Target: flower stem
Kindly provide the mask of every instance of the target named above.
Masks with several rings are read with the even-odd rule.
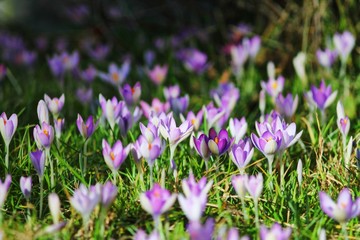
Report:
[[[281,155],[280,158],[280,189],[283,190],[284,186],[284,170],[285,166],[283,165],[285,165],[283,160]]]
[[[346,223],[341,223],[342,230],[343,234],[345,240],[348,240],[348,235],[346,227]]]
[[[46,154],[45,156],[50,164],[50,172],[51,188],[52,190],[55,186],[54,173],[54,169],[53,162],[51,158],[50,151],[50,149],[46,149]]]
[[[273,184],[272,180],[273,182],[272,175],[272,166],[274,158],[274,155],[269,155],[267,156],[268,162],[268,171],[269,179],[269,183],[268,185],[270,190],[274,189],[273,188]]]
[[[87,166],[87,149],[88,139],[86,139],[83,147],[83,175],[85,175]]]
[[[242,209],[243,214],[246,224],[248,221],[248,215],[246,211],[244,197],[239,198],[241,199]]]
[[[258,232],[260,228],[259,219],[258,204],[258,200],[256,199],[254,199],[255,216],[255,222]]]
[[[9,144],[5,144],[6,151],[5,162],[6,169],[5,172],[7,176],[8,172],[10,172],[9,169]]]
[[[153,186],[153,166],[150,166],[150,188],[154,187]]]
[[[43,204],[43,177],[40,177],[39,175],[40,189],[40,209],[39,216],[40,220],[42,218]]]

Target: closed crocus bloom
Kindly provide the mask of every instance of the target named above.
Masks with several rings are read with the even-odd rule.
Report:
[[[165,80],[168,70],[168,66],[166,65],[160,66],[162,65],[156,65],[152,70],[148,70],[147,73],[147,74],[151,81],[157,85],[161,85]]]
[[[296,73],[302,82],[303,84],[307,84],[307,77],[305,69],[306,55],[304,52],[299,52],[293,60],[293,63]]]
[[[345,223],[351,219],[356,217],[360,215],[360,198],[356,198],[356,199],[353,203],[352,198],[349,189],[345,188],[339,193],[339,195],[336,203],[324,192],[321,191],[319,194],[320,202],[320,206],[323,211],[327,215],[340,223]]]
[[[34,152],[31,152],[30,154],[30,158],[34,167],[36,171],[40,178],[41,177],[42,177],[44,173],[45,163],[46,158],[45,151],[38,150]]]
[[[0,131],[5,143],[8,147],[14,134],[17,128],[18,122],[18,118],[16,114],[12,114],[9,119],[7,117],[5,112],[3,112],[0,117]]]
[[[247,123],[244,117],[243,116],[240,120],[236,118],[230,118],[229,123],[229,131],[231,135],[234,139],[234,142],[237,143],[239,142],[241,138],[243,138],[246,132],[248,124]]]
[[[161,187],[160,188],[160,184],[155,183],[152,189],[140,194],[140,202],[143,209],[147,212],[153,216],[155,223],[160,216],[160,215],[169,210],[176,200],[176,194],[172,194],[167,190]]]
[[[65,120],[64,118],[59,118],[55,120],[54,121],[54,125],[56,138],[59,139],[61,136],[62,130],[64,126]]]
[[[113,147],[110,146],[104,138],[102,142],[103,152],[103,156],[106,163],[109,168],[113,171],[117,171],[126,158],[128,154],[129,150],[129,147],[123,148],[122,143],[118,140],[113,146]]]
[[[338,55],[336,51],[334,50],[326,49],[323,51],[320,49],[319,48],[316,52],[316,56],[318,61],[320,65],[326,68],[330,68],[333,64],[337,58]]]
[[[207,62],[208,58],[206,54],[196,49],[187,49],[183,59],[185,68],[188,70],[197,74],[201,74],[207,69],[209,65]]]
[[[141,135],[138,140],[139,150],[141,155],[147,162],[149,164],[150,168],[152,168],[154,164],[156,159],[159,157],[162,152],[163,147],[162,146],[162,142],[159,136],[155,137],[152,141],[147,141],[145,137]]]
[[[203,195],[207,195],[212,186],[213,182],[211,179],[208,183],[206,177],[202,177],[197,183],[194,176],[192,173],[191,173],[188,178],[189,179],[183,179],[182,182],[182,188],[184,193],[186,197],[188,197],[192,195],[197,196]]]
[[[219,155],[219,156],[227,152],[227,151],[230,147],[233,141],[233,140],[229,138],[228,133],[225,129],[220,130],[219,134],[218,135],[214,128],[211,128],[209,131],[209,137],[208,146],[210,150],[213,154]]]
[[[253,156],[254,150],[252,146],[251,141],[248,137],[247,139],[243,140],[241,139],[238,144],[234,144],[231,148],[230,152],[229,153],[231,159],[240,170],[241,173],[243,173],[245,168],[251,160],[252,156]]]
[[[74,51],[72,54],[66,53],[68,52],[63,52],[60,56],[60,58],[62,62],[63,66],[65,70],[70,71],[74,70],[78,65],[79,61],[79,55],[78,51]]]
[[[188,231],[191,240],[211,240],[213,236],[214,226],[215,226],[214,221],[212,218],[208,218],[204,225],[203,225],[198,221],[194,221],[190,222],[187,228],[187,233]]]
[[[239,45],[234,45],[230,47],[231,61],[233,73],[238,77],[241,76],[243,69],[243,67],[249,56],[249,53],[246,47],[245,47],[241,44],[237,44]]]
[[[52,99],[46,94],[44,96],[45,103],[47,104],[48,109],[53,115],[55,119],[56,119],[63,107],[65,102],[65,97],[63,93],[60,97],[61,98],[56,98],[56,97]]]
[[[186,96],[176,98],[172,98],[169,100],[170,106],[172,111],[177,115],[181,113],[184,113],[188,107],[189,103],[189,97],[188,95],[184,95]]]
[[[3,183],[0,179],[0,209],[2,209],[6,200],[8,193],[8,192],[11,182],[12,179],[10,175],[7,175]]]
[[[118,192],[117,187],[114,185],[109,181],[102,186],[101,193],[101,205],[106,209],[108,209],[115,199]]]
[[[234,188],[236,192],[239,196],[240,198],[244,198],[246,194],[247,191],[246,186],[248,180],[248,176],[246,175],[234,175],[236,176],[232,176],[231,181]]]
[[[36,125],[33,132],[34,138],[39,149],[40,148],[50,148],[54,138],[54,131],[53,127],[45,122],[43,122],[41,127],[38,125]]]
[[[337,124],[340,131],[345,137],[347,136],[350,129],[350,121],[348,117],[346,116],[345,115],[344,108],[341,102],[339,101],[338,100],[337,107]],[[1,125],[1,121],[0,123]]]
[[[270,230],[265,227],[267,226],[262,225],[260,229],[260,239],[263,240],[275,240],[273,239],[280,240],[286,240],[290,239],[291,234],[292,230],[291,228],[287,228],[283,229],[278,223],[274,223]]]
[[[170,108],[170,106],[169,102],[166,102],[162,103],[158,98],[153,98],[151,105],[151,106],[147,103],[143,101],[140,101],[140,105],[144,115],[146,118],[150,119],[152,115],[153,114],[157,116],[158,116],[162,113],[167,113]]]
[[[98,122],[94,123],[93,116],[89,116],[86,122],[84,124],[83,118],[78,113],[77,121],[76,121],[78,129],[81,135],[86,139],[90,137],[94,132],[98,124]]]
[[[81,79],[87,82],[88,83],[89,83],[93,82],[97,74],[97,70],[94,66],[90,64],[85,70],[80,73]]]
[[[293,98],[292,94],[288,93],[285,98],[282,94],[277,95],[276,100],[275,99],[276,108],[281,115],[289,119],[293,116],[297,108],[298,104],[298,97],[297,95]]]
[[[255,36],[251,38],[250,39],[246,38],[243,40],[243,44],[246,49],[248,49],[248,53],[251,59],[255,59],[260,49],[261,43],[261,38],[259,36]]]
[[[132,106],[137,104],[140,98],[141,92],[141,85],[138,81],[132,88],[129,84],[125,84],[124,87],[119,89],[120,93],[127,105]]]
[[[29,200],[31,194],[32,184],[32,178],[30,177],[26,177],[22,176],[20,179],[20,187],[23,194],[26,199]]]
[[[163,93],[164,92],[165,99],[168,100],[173,99],[171,98],[176,98],[180,96],[180,89],[179,85],[172,85],[174,86],[164,87]]]
[[[50,211],[54,224],[60,223],[59,222],[61,210],[60,209],[60,204],[61,206],[60,200],[57,194],[55,193],[50,193],[48,197],[48,203]]]
[[[49,114],[47,106],[44,100],[40,100],[38,103],[37,108],[37,113],[40,125],[41,124],[43,124],[43,122],[47,123],[47,124],[51,123],[49,121]]]
[[[245,185],[247,190],[254,200],[257,200],[260,196],[262,192],[263,188],[263,177],[261,173],[258,173],[260,174],[250,176],[248,177],[248,181],[245,182]]]
[[[209,139],[205,134],[201,134],[197,139],[194,135],[193,140],[195,147],[195,148],[198,153],[204,160],[208,160],[211,154],[210,150],[208,146],[208,143]]]
[[[335,48],[340,57],[342,62],[346,62],[348,58],[348,57],[355,45],[355,38],[352,33],[348,32],[350,31],[346,31],[341,34],[337,33],[336,33],[333,38]]]
[[[100,94],[99,96],[99,100],[102,111],[103,116],[106,118],[112,130],[113,129],[114,129],[115,124],[118,120],[122,105],[121,102],[118,101],[116,97],[114,97],[110,100],[111,99],[107,100]]]

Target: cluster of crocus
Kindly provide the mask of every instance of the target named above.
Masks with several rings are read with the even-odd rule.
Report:
[[[109,182],[105,183],[107,184],[102,185],[98,183],[87,188],[85,185],[81,184],[79,188],[75,190],[73,195],[70,199],[70,202],[73,208],[81,214],[83,221],[84,230],[87,231],[88,226],[91,214],[97,205],[100,203],[103,208],[107,210],[113,201],[114,201],[117,194],[117,189],[114,185]]]
[[[130,62],[129,60],[125,60],[121,67],[119,67],[114,63],[109,64],[108,73],[99,72],[98,75],[101,79],[115,86],[116,87],[120,87],[123,82],[124,82],[126,78],[129,73],[130,69]]]
[[[159,227],[160,216],[165,212],[170,209],[175,202],[177,197],[176,194],[171,194],[167,189],[163,188],[158,184],[156,182],[152,188],[152,189],[140,194],[140,202],[143,209],[147,212],[152,215],[156,229],[160,228]]]
[[[303,132],[296,133],[296,124],[294,123],[288,124],[279,116],[275,114],[274,118],[270,116],[266,118],[264,122],[259,123],[257,122],[255,123],[256,129],[258,136],[252,132],[251,139],[255,147],[264,154],[264,155],[268,160],[268,165],[269,171],[268,173],[271,177],[272,173],[272,163],[276,154],[280,154],[280,161],[282,161],[282,155],[285,150],[296,143],[300,138]],[[281,182],[283,178],[283,168],[284,166],[282,162],[280,165],[281,169],[280,176]]]
[[[360,198],[356,198],[353,202],[349,188],[344,188],[339,194],[336,204],[325,192],[319,192],[320,206],[324,213],[335,220],[339,222],[342,226],[343,231],[345,239],[347,239],[346,223],[351,219],[356,217],[360,215]]]

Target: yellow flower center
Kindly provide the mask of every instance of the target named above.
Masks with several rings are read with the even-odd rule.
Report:
[[[46,129],[44,129],[43,132],[48,138],[49,135],[49,131]]]
[[[110,152],[110,157],[113,162],[115,159],[115,157],[114,152]]]
[[[118,82],[119,80],[119,74],[117,72],[113,72],[115,73],[112,73],[111,77],[114,82]]]
[[[276,89],[278,87],[278,83],[277,82],[273,82],[271,85],[272,90],[273,89]]]
[[[217,138],[216,136],[214,140],[217,145],[219,141],[218,136]]]

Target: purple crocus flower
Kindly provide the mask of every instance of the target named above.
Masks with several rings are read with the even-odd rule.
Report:
[[[139,229],[134,237],[134,240],[161,240],[160,234],[155,229],[148,237],[144,230]]]
[[[79,188],[74,191],[73,197],[70,198],[70,202],[73,208],[80,213],[83,219],[83,223],[86,227],[87,225],[91,214],[94,209],[101,199],[101,185],[97,184],[88,188],[82,184],[81,184]]]
[[[8,194],[8,192],[12,179],[11,175],[7,175],[3,183],[0,179],[0,209],[4,208],[3,207]]]
[[[245,196],[247,191],[246,186],[248,179],[248,175],[234,175],[233,177],[232,175],[231,181],[234,188],[234,189],[241,199],[244,199]]]
[[[124,87],[119,89],[121,95],[125,101],[127,105],[132,106],[136,105],[138,102],[140,98],[141,92],[141,85],[138,81],[132,88],[129,84],[125,84]]]
[[[129,110],[124,101],[120,101],[119,103],[120,107],[120,112],[117,121],[120,131],[120,132],[122,136],[126,136],[127,133],[140,118],[142,115],[142,111],[137,106],[133,111],[133,113]]]
[[[267,229],[267,227],[263,225],[261,226],[260,231],[260,239],[263,240],[269,240],[273,239],[280,240],[286,240],[290,239],[291,234],[292,230],[291,228],[287,228],[283,229],[280,224],[276,223],[275,222],[271,228],[272,229]]]
[[[78,51],[75,51],[71,54],[70,54],[66,52],[62,52],[60,56],[61,62],[63,66],[64,70],[69,71],[71,71],[75,69],[78,65],[79,61],[79,55]]]
[[[332,92],[332,89],[330,85],[326,86],[324,80],[322,80],[320,84],[319,88],[318,88],[313,85],[311,86],[311,90],[305,94],[305,96],[308,101],[310,105],[317,107],[322,111],[324,111],[335,99],[337,95],[337,91]]]
[[[202,74],[208,67],[209,66],[207,62],[207,55],[204,53],[196,49],[187,49],[183,59],[185,68],[188,70],[197,74]]]
[[[201,124],[203,119],[203,110],[201,110],[195,115],[193,111],[189,111],[187,115],[186,120],[190,122],[193,126],[195,131],[199,130]]]
[[[159,184],[155,183],[152,189],[140,194],[140,202],[143,209],[150,214],[151,214],[155,222],[157,222],[161,214],[162,214],[171,208],[171,206],[175,203],[176,199],[176,194],[172,194],[167,190],[163,188],[162,188]]]
[[[233,142],[233,139],[229,138],[228,133],[225,129],[220,130],[219,134],[218,135],[214,128],[211,128],[209,131],[209,135],[208,146],[210,150],[213,154],[219,155],[219,156],[227,152]]]
[[[105,73],[101,72],[98,74],[101,79],[117,87],[121,87],[120,86],[125,80],[130,71],[130,61],[128,60],[126,60],[120,68],[114,63],[111,63],[109,66],[108,73]]]
[[[234,142],[237,143],[243,138],[246,133],[248,125],[244,116],[240,120],[236,118],[230,118],[229,123],[229,131],[231,135],[234,139]]]
[[[80,73],[80,75],[81,79],[88,83],[92,83],[97,75],[97,70],[94,66],[90,64],[85,70]]]
[[[47,105],[49,111],[53,114],[55,120],[58,116],[63,107],[65,102],[65,97],[63,93],[60,97],[61,98],[56,98],[56,97],[52,99],[46,94],[45,93],[44,98],[45,102]]]
[[[188,107],[189,103],[189,97],[190,96],[186,95],[182,97],[172,98],[169,100],[170,106],[172,111],[177,115],[181,113],[184,113]]]
[[[149,119],[152,113],[153,113],[158,116],[159,115],[162,113],[167,113],[170,107],[170,106],[169,102],[165,102],[163,103],[157,98],[153,98],[151,105],[151,106],[147,103],[143,101],[140,101],[140,105],[144,114],[145,117]]]
[[[114,201],[118,192],[118,191],[117,187],[110,182],[111,181],[108,181],[102,186],[101,191],[101,205],[107,210]]]
[[[5,65],[4,64],[0,64],[0,81],[5,77],[7,73],[7,69]]]
[[[58,140],[61,136],[62,130],[64,126],[65,120],[64,118],[57,118],[59,119],[54,120],[54,123],[55,135]]]
[[[45,151],[37,150],[35,152],[31,152],[30,154],[30,158],[35,169],[40,178],[42,178],[44,174],[45,165],[46,155]]]
[[[195,148],[199,155],[206,161],[208,160],[211,154],[210,150],[208,146],[208,143],[209,139],[205,134],[201,134],[197,139],[194,135],[193,137],[193,141],[194,141]]]
[[[156,159],[159,157],[162,152],[163,148],[163,144],[160,138],[161,137],[155,136],[151,141],[147,141],[146,137],[143,135],[141,135],[138,140],[139,151],[142,157],[146,160],[152,170],[152,168]]]
[[[341,34],[340,33],[336,33],[333,38],[335,48],[340,57],[342,62],[345,64],[348,58],[348,57],[355,45],[355,38],[353,34],[348,31],[346,31]]]
[[[126,158],[129,152],[130,148],[129,146],[125,148],[123,148],[121,141],[117,140],[115,144],[114,144],[112,148],[105,139],[103,139],[102,144],[103,151],[102,151],[105,162],[110,169],[114,172],[118,171],[119,168]]]
[[[183,179],[182,182],[182,188],[185,196],[188,197],[193,195],[196,196],[207,195],[207,194],[211,188],[213,183],[213,182],[211,179],[208,183],[206,177],[202,177],[198,182],[196,181],[194,175],[191,173],[187,179]]]
[[[26,199],[29,200],[31,194],[32,182],[32,178],[30,177],[26,177],[22,176],[20,179],[20,187],[23,194]]]
[[[360,215],[360,198],[357,198],[353,203],[351,194],[348,188],[344,188],[339,194],[336,204],[325,192],[319,192],[320,206],[323,212],[340,223],[345,223],[351,219],[356,217]]]
[[[348,117],[349,116],[345,116],[344,108],[342,103],[339,101],[337,104],[337,125],[340,131],[345,138],[348,134],[350,127],[350,121]],[[1,126],[1,121],[0,123],[0,128]]]
[[[152,123],[153,122],[149,122],[147,126],[146,126],[140,122],[140,130],[142,135],[146,140],[147,142],[151,142],[156,138],[159,136],[159,128]]]
[[[44,100],[40,100],[38,103],[37,108],[37,113],[40,125],[44,124],[42,123],[44,122],[48,124],[50,124],[49,119],[49,114],[47,105]]]
[[[243,39],[243,45],[245,49],[247,49],[249,56],[251,59],[255,59],[259,51],[261,44],[261,38],[259,36],[255,36],[249,39],[247,38]]]
[[[8,120],[6,113],[4,111],[0,116],[0,131],[3,138],[6,146],[9,146],[10,143],[17,128],[18,122],[18,118],[16,114],[12,114]]]
[[[91,102],[91,101],[93,97],[93,92],[92,88],[78,88],[76,91],[76,97],[81,103],[85,105]]]
[[[175,98],[178,98],[180,95],[180,89],[179,85],[172,85],[174,86],[164,87],[163,93],[164,92],[165,99],[168,100]]]
[[[282,94],[280,94],[278,95],[275,100],[276,108],[281,115],[289,119],[293,116],[297,108],[298,104],[298,96],[296,95],[294,99],[291,93],[288,93],[285,98]]]
[[[147,66],[151,66],[152,65],[154,61],[156,56],[154,51],[152,50],[146,50],[144,54],[144,59],[145,63]]]
[[[320,49],[319,48],[316,52],[316,56],[319,63],[322,66],[329,69],[333,64],[337,58],[338,55],[336,51],[335,50],[331,50],[327,48],[323,51]]]
[[[120,113],[121,109],[124,105],[119,102],[116,97],[114,97],[110,100],[106,100],[101,93],[99,96],[99,100],[102,111],[103,116],[106,118],[112,130],[114,129],[115,124],[118,120]]]
[[[60,206],[61,205],[60,200],[57,194],[55,193],[50,193],[48,197],[48,202],[49,208],[54,224],[55,224],[59,223],[60,215],[61,211]]]
[[[147,70],[146,72],[151,81],[157,85],[161,85],[165,80],[168,70],[168,66],[166,65],[160,66],[162,65],[157,65],[151,70]]]
[[[255,176],[256,175],[249,176],[247,181],[245,182],[245,186],[247,190],[251,196],[254,200],[255,201],[257,201],[261,194],[263,189],[263,177],[261,173],[260,173]]]
[[[108,55],[111,49],[111,48],[109,45],[105,44],[98,44],[94,47],[91,47],[87,48],[87,52],[89,56],[93,59],[97,61],[101,61],[105,59]]]
[[[282,91],[284,87],[285,79],[283,76],[279,76],[276,80],[273,78],[269,78],[268,82],[261,81],[261,85],[262,89],[266,91],[271,97],[276,98]]]
[[[226,110],[220,107],[221,108],[216,108],[212,102],[205,107],[203,107],[204,111],[205,112],[207,117],[206,116],[207,124],[208,128],[212,128],[214,126],[218,129],[220,129],[222,127],[223,123],[223,120],[224,116],[227,120],[226,111]]]
[[[214,227],[215,226],[214,221],[212,218],[209,218],[203,226],[200,222],[196,221],[189,222],[189,224],[187,227],[187,232],[189,233],[190,237],[191,240],[211,240],[213,235]]]
[[[77,121],[76,121],[78,129],[81,135],[86,139],[90,137],[92,135],[96,128],[98,124],[98,122],[94,123],[93,116],[89,116],[85,124],[82,117],[78,113]]]
[[[243,72],[243,67],[249,56],[249,53],[246,47],[241,44],[237,44],[239,45],[234,45],[230,47],[230,52],[232,61],[231,62],[233,72],[238,79],[242,74]]]
[[[243,173],[245,168],[251,160],[252,156],[253,156],[254,150],[252,146],[251,141],[248,137],[247,139],[243,140],[242,139],[236,144],[232,146],[229,154],[231,159],[239,169],[241,174],[242,173]]]
[[[35,126],[33,133],[34,138],[39,149],[40,148],[45,148],[49,149],[50,148],[54,138],[54,131],[53,127],[45,122],[43,122],[41,127],[38,125]]]
[[[58,78],[62,78],[63,75],[65,70],[63,65],[62,60],[58,55],[54,55],[53,57],[48,59],[48,64],[52,73],[54,77]]]

